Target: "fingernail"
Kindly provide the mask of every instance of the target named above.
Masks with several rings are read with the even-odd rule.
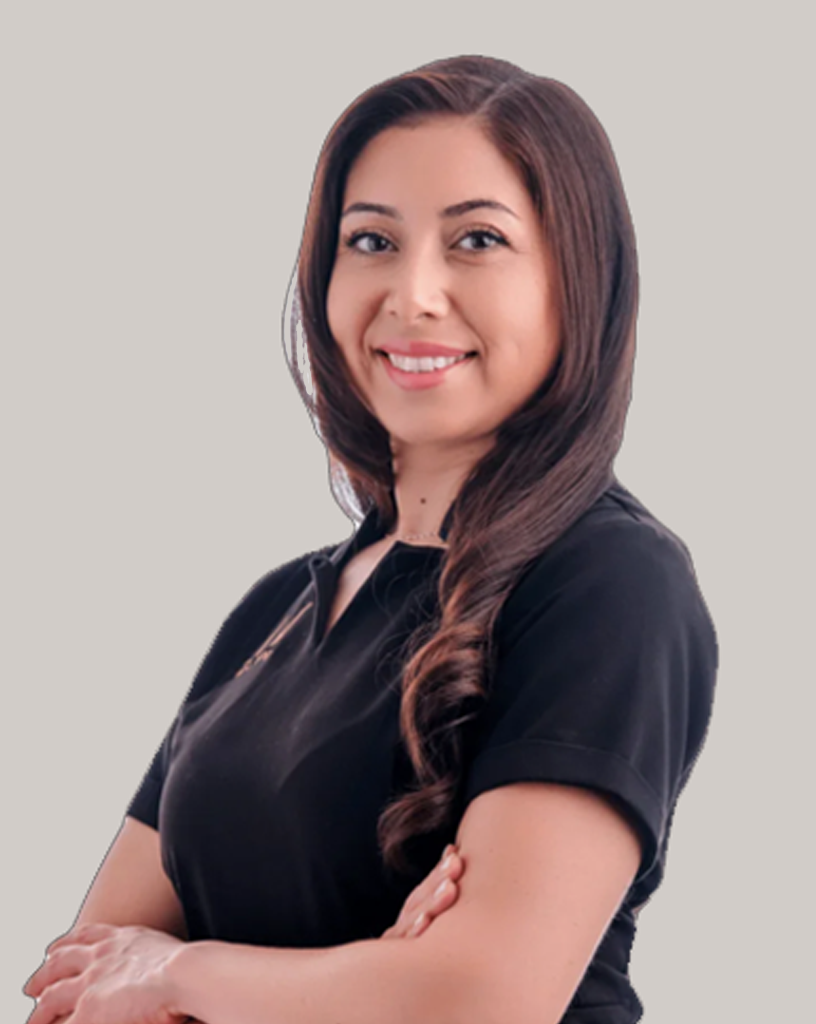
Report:
[[[438,899],[440,897],[445,893],[450,885],[449,879],[444,879],[439,885],[436,889],[434,895],[434,899]]]
[[[415,921],[410,930],[409,936],[415,936],[419,930],[424,923],[426,916],[424,910],[418,917]]]
[[[454,855],[451,850],[446,856],[442,863],[441,868],[443,872],[447,872],[450,868],[453,862]]]

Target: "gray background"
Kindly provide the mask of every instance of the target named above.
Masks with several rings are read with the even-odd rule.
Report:
[[[813,389],[813,249],[812,52],[804,4],[654,4],[347,4],[331,7],[143,1],[139,3],[4,4],[0,10],[0,289],[2,461],[2,796],[3,1020],[24,1020],[32,1004],[19,991],[49,942],[69,926],[136,787],[222,618],[261,574],[293,556],[348,536],[352,526],[330,498],[325,457],[284,365],[280,324],[318,150],[330,126],[358,93],[378,80],[439,57],[476,52],[502,57],[571,85],[597,113],[615,147],[635,220],[641,265],[642,295],[635,391],[617,474],[691,549],[722,647],[718,694],[709,741],[676,814],[665,882],[641,917],[631,965],[648,1024],[796,1019],[811,1005],[805,951],[812,951],[812,839],[802,819],[812,815],[812,760],[805,760],[813,717],[811,492],[813,423],[805,409]]]

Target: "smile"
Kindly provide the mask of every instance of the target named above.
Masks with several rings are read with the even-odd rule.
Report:
[[[468,358],[468,354],[454,357],[411,357],[390,353],[384,353],[392,365],[406,372],[430,372],[434,370],[444,369]]]
[[[454,357],[410,357],[379,351],[379,355],[383,361],[384,368],[392,381],[404,389],[411,390],[430,388],[441,383],[454,367],[471,361],[477,356],[474,352]]]

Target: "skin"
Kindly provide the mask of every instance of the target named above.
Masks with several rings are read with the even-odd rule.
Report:
[[[337,250],[327,296],[327,315],[331,332],[367,405],[390,435],[395,468],[399,534],[435,532],[470,468],[493,444],[497,427],[536,391],[556,359],[560,343],[551,258],[533,202],[514,168],[469,118],[434,118],[419,126],[386,128],[367,145],[350,170],[344,195]],[[405,391],[390,379],[376,348],[392,337],[432,341],[477,354],[474,359],[448,372],[439,387]],[[482,208],[440,217],[446,207],[479,198],[496,201],[511,210]],[[356,203],[383,204],[394,209],[396,217],[380,212],[345,212]]]

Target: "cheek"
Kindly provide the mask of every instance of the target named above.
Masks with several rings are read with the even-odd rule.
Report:
[[[368,310],[364,295],[341,273],[337,273],[331,279],[327,293],[326,310],[329,329],[337,342],[349,351],[361,342],[368,316]]]
[[[470,312],[482,322],[491,326],[506,325],[516,336],[524,327],[528,331],[543,320],[548,303],[547,289],[540,276],[533,272],[533,268],[509,267],[496,269],[495,273],[475,276],[468,286],[466,300]]]
[[[557,355],[559,343],[559,331],[557,319],[548,303],[542,299],[541,287],[538,283],[535,288],[523,290],[516,288],[495,294],[493,304],[485,305],[481,323],[482,336],[486,347],[485,373],[498,393],[507,394],[508,400],[525,399],[535,392],[549,372]]]
[[[553,350],[558,346],[558,325],[549,291],[538,278],[526,282],[511,295],[506,295],[504,309],[505,323],[511,328],[515,343],[515,358],[525,365],[529,374],[542,369],[551,361]]]

